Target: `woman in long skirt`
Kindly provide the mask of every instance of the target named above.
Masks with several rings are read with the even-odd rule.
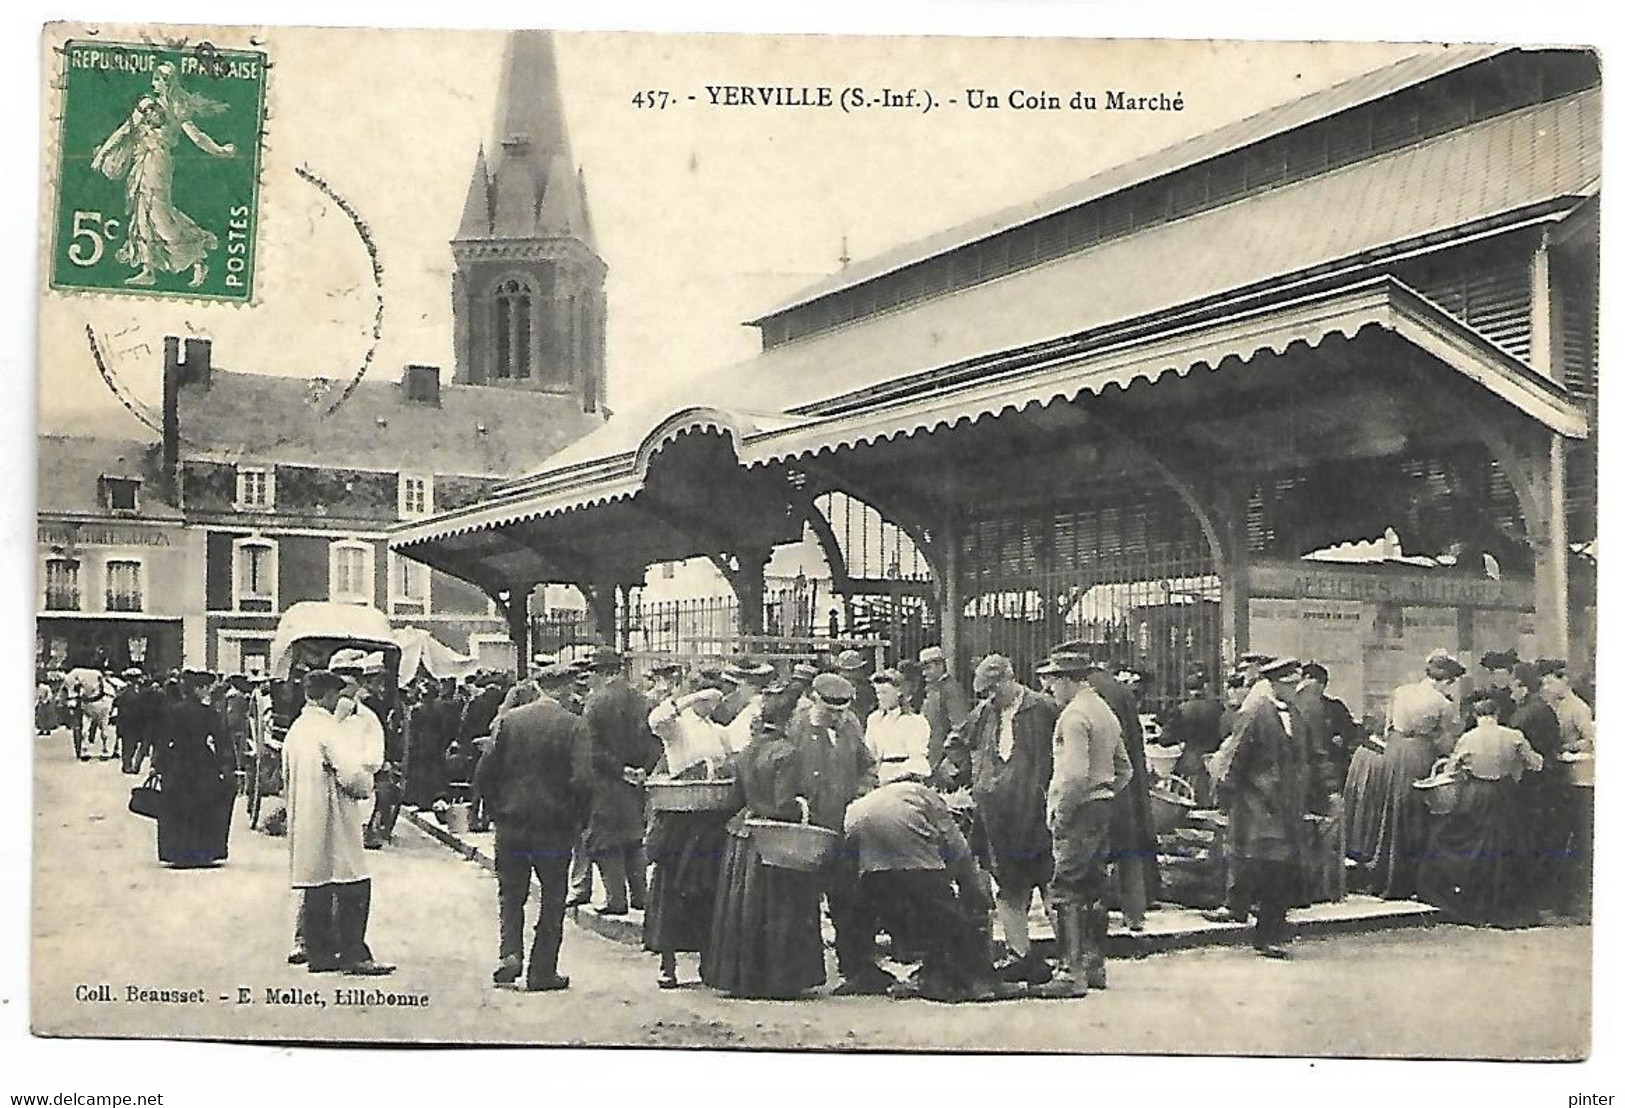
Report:
[[[735,761],[735,791],[744,808],[728,825],[730,839],[724,859],[709,942],[701,961],[701,979],[708,985],[738,997],[791,998],[826,981],[820,919],[821,875],[766,866],[745,825],[747,817],[796,820],[804,815],[802,772],[796,748],[782,731],[795,702],[768,690],[758,734]]]
[[[231,816],[235,799],[235,756],[216,711],[200,701],[198,694],[208,681],[207,674],[187,674],[181,698],[168,704],[153,763],[161,778],[162,799],[157,831],[158,859],[178,869],[215,865],[227,857]]]
[[[649,886],[644,928],[644,949],[661,954],[659,987],[677,988],[676,952],[703,953],[709,939],[722,861],[728,842],[727,825],[735,810],[654,811],[644,845],[653,870]],[[728,756],[725,731],[709,717],[724,698],[721,689],[703,688],[680,699],[663,699],[650,714],[649,725],[662,742],[665,750],[654,776],[674,780],[703,780],[715,776],[715,770]]]
[[[1358,886],[1387,899],[1408,899],[1416,894],[1418,868],[1426,848],[1429,816],[1424,797],[1411,785],[1428,776],[1436,759],[1452,752],[1459,729],[1459,713],[1447,692],[1466,670],[1444,651],[1437,651],[1427,659],[1424,680],[1394,689],[1385,736],[1382,745],[1368,742],[1355,752],[1345,783],[1344,804],[1348,856],[1358,864]]]
[[[1494,696],[1484,695],[1474,700],[1475,727],[1460,738],[1451,759],[1462,780],[1461,793],[1452,811],[1436,819],[1427,858],[1422,865],[1419,880],[1422,898],[1442,909],[1447,916],[1463,923],[1508,927],[1529,926],[1538,920],[1526,895],[1528,880],[1518,869],[1527,862],[1520,822],[1519,783],[1525,772],[1543,772],[1543,759],[1521,732],[1497,724],[1501,704]]]

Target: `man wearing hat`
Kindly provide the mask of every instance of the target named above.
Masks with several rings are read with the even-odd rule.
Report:
[[[127,683],[114,699],[113,708],[120,751],[122,773],[136,774],[151,748],[145,675],[138,666],[123,671]]]
[[[594,792],[590,742],[585,723],[562,707],[557,698],[574,680],[569,668],[555,663],[533,672],[537,698],[503,714],[491,748],[479,764],[479,784],[496,826],[494,856],[499,902],[499,963],[492,976],[494,984],[513,984],[524,972],[527,991],[552,991],[568,987],[569,979],[557,972],[572,849],[588,819]],[[525,907],[533,875],[542,890],[527,967],[522,953]]]
[[[369,850],[381,847],[380,816],[393,821],[391,810],[398,808],[398,801],[391,797],[385,768],[387,757],[384,725],[372,706],[381,702],[378,690],[384,676],[385,667],[382,653],[346,648],[334,653],[327,668],[347,682],[334,715],[342,731],[355,746],[361,764],[372,768],[375,780],[373,793],[366,805],[368,809],[365,840]],[[382,796],[378,786],[385,786]]]
[[[1260,675],[1271,683],[1271,699],[1243,711],[1235,735],[1234,751],[1220,782],[1230,798],[1227,848],[1237,891],[1256,919],[1252,943],[1258,955],[1281,960],[1290,956],[1285,946],[1287,909],[1297,898],[1303,883],[1301,868],[1308,847],[1305,813],[1326,814],[1328,803],[1322,754],[1300,712],[1291,704],[1301,676],[1301,665],[1293,658],[1281,658],[1261,667]]]
[[[921,666],[924,691],[921,713],[930,727],[931,737],[928,756],[934,772],[941,763],[950,733],[969,717],[970,706],[963,690],[949,672],[945,653],[941,647],[933,645],[921,650],[918,659]]]
[[[1134,776],[1117,716],[1088,679],[1093,665],[1086,653],[1058,649],[1035,671],[1060,708],[1053,735],[1053,768],[1046,798],[1046,815],[1053,846],[1051,894],[1061,964],[1050,983],[1037,986],[1036,995],[1061,998],[1083,996],[1091,989],[1107,986],[1103,946],[1107,928],[1105,869],[1112,850],[1112,822],[1118,800]]]
[[[1033,892],[1048,886],[1053,868],[1051,839],[1044,812],[1053,769],[1053,745],[1058,711],[1054,703],[1018,682],[1010,660],[1001,654],[989,654],[976,666],[972,687],[979,699],[964,725],[953,732],[941,768],[953,785],[968,785],[985,833],[997,890],[996,900],[1001,925],[1013,962],[1001,972],[1006,980],[1042,984],[1050,977],[1046,963],[1032,951],[1028,930],[1028,915]]]
[[[651,707],[643,695],[631,686],[625,674],[625,660],[616,652],[604,647],[595,652],[590,663],[589,692],[582,714],[593,744],[594,796],[585,841],[588,854],[606,884],[606,902],[601,915],[626,915],[630,908],[643,909],[646,890],[646,865],[642,849],[644,829],[644,781],[659,759],[662,747],[647,725]]]
[[[755,725],[762,712],[764,691],[775,679],[776,671],[770,663],[752,659],[741,659],[724,669],[723,677],[734,686],[712,719],[725,727],[727,741],[732,751],[741,751],[750,742]],[[725,720],[722,709],[730,707],[733,711]]]
[[[860,723],[864,723],[877,706],[876,694],[870,682],[870,670],[869,661],[860,650],[853,649],[841,650],[835,660],[835,671],[848,680],[854,687],[853,711]]]
[[[381,976],[394,972],[395,966],[375,960],[365,940],[370,912],[371,881],[363,843],[364,816],[358,798],[371,792],[374,769],[360,761],[358,744],[345,735],[334,715],[348,680],[328,670],[316,670],[306,674],[304,707],[287,732],[283,748],[291,885],[301,898],[299,932],[304,944],[288,961],[305,961],[310,973],[342,972],[359,976]]]
[[[854,693],[851,683],[837,674],[819,674],[811,683],[807,708],[797,711],[791,719],[789,737],[800,759],[809,822],[841,834],[848,804],[877,786],[875,763],[850,708]],[[835,991],[842,995],[880,994],[896,982],[878,967],[874,959],[875,928],[860,899],[855,859],[841,851],[823,874],[830,916],[835,928],[838,971],[844,980]]]

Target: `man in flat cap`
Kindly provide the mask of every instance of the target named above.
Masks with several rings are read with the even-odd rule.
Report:
[[[1219,782],[1230,798],[1227,849],[1237,889],[1256,919],[1252,943],[1258,955],[1276,959],[1288,958],[1286,913],[1303,886],[1302,865],[1308,845],[1305,818],[1309,812],[1324,816],[1328,809],[1322,753],[1292,700],[1301,677],[1301,665],[1294,659],[1282,657],[1262,667],[1259,674],[1271,683],[1271,699],[1244,710],[1237,724],[1233,753]]]
[[[869,661],[860,650],[847,649],[840,652],[835,659],[835,671],[848,680],[854,687],[853,711],[860,723],[864,723],[875,710],[877,705],[876,695],[870,681],[871,671]]]
[[[851,683],[837,674],[820,674],[811,682],[807,707],[793,714],[788,735],[801,761],[803,794],[808,802],[808,822],[842,834],[847,805],[877,786],[876,766],[850,707],[854,693]],[[896,980],[876,966],[874,954],[875,927],[860,898],[856,862],[848,852],[838,852],[824,873],[825,891],[835,932],[838,969],[843,980],[835,992],[844,995],[884,993]]]
[[[479,764],[479,784],[496,825],[495,858],[499,907],[499,962],[492,979],[498,985],[516,982],[524,972],[527,991],[549,991],[567,988],[570,980],[557,972],[572,849],[587,822],[593,799],[592,748],[585,723],[562,707],[557,699],[575,677],[568,667],[554,663],[532,674],[538,697],[503,714],[491,748]],[[522,952],[525,908],[533,875],[541,890],[527,970]]]
[[[963,724],[969,715],[970,706],[964,690],[949,672],[946,654],[940,646],[932,645],[921,650],[918,659],[920,665],[924,690],[921,712],[930,727],[931,737],[928,755],[934,773],[941,764],[950,733]]]
[[[1592,890],[1592,850],[1594,811],[1594,778],[1590,772],[1565,774],[1567,799],[1561,810],[1563,818],[1559,826],[1567,829],[1567,848],[1562,855],[1567,871],[1560,890],[1570,916],[1589,922]],[[1573,689],[1566,660],[1542,657],[1536,664],[1540,677],[1540,697],[1550,705],[1558,720],[1562,755],[1572,759],[1592,759],[1595,755],[1595,726],[1591,706]]]
[[[1006,981],[1042,984],[1051,977],[1046,963],[1032,951],[1027,919],[1034,891],[1047,888],[1053,869],[1051,839],[1044,810],[1052,776],[1054,740],[1058,710],[1052,701],[1019,683],[1009,658],[991,653],[978,664],[973,676],[973,689],[979,700],[964,724],[952,732],[941,769],[951,784],[969,786],[985,835],[997,889],[996,902],[1005,941],[1014,961],[1001,972]]]
[[[592,812],[586,832],[587,851],[606,885],[606,904],[599,914],[617,916],[644,907],[647,874],[643,851],[645,780],[660,758],[661,745],[647,725],[651,707],[645,697],[630,685],[625,675],[625,660],[614,650],[600,649],[592,657],[589,681],[590,690],[582,714],[592,741],[594,788]]]
[[[1046,815],[1053,846],[1051,896],[1061,963],[1051,982],[1036,987],[1034,995],[1062,998],[1085,996],[1090,988],[1106,988],[1104,944],[1107,929],[1106,866],[1112,852],[1112,824],[1117,800],[1130,785],[1133,773],[1117,715],[1088,680],[1092,667],[1089,657],[1079,651],[1057,650],[1034,671],[1060,708],[1053,735],[1053,768],[1046,800]]]

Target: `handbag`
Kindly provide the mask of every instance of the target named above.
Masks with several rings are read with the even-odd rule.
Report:
[[[162,815],[163,797],[160,777],[156,771],[150,773],[143,783],[132,789],[128,805],[129,811],[139,816],[156,820]]]

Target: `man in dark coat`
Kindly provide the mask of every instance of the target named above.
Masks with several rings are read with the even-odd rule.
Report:
[[[133,668],[123,674],[129,683],[116,695],[114,702],[117,735],[120,748],[122,773],[137,774],[149,748],[149,729],[147,683],[141,670]]]
[[[1187,697],[1178,705],[1168,728],[1167,742],[1183,746],[1174,772],[1192,785],[1200,802],[1204,805],[1212,804],[1212,790],[1204,759],[1216,751],[1223,737],[1220,729],[1225,707],[1212,693],[1206,671],[1198,670],[1190,675],[1186,683]]]
[[[1326,814],[1324,757],[1301,713],[1291,703],[1302,669],[1295,659],[1279,659],[1262,668],[1261,676],[1271,682],[1271,698],[1255,701],[1238,718],[1234,750],[1220,781],[1230,798],[1228,852],[1236,873],[1236,887],[1256,917],[1252,944],[1259,955],[1282,960],[1290,956],[1286,946],[1286,912],[1302,885],[1301,865],[1307,845],[1305,813]]]
[[[506,691],[501,677],[490,676],[464,708],[457,738],[460,755],[466,767],[467,780],[473,785],[471,798],[470,829],[478,831],[487,829],[489,822],[477,784],[477,769],[479,761],[489,744],[483,741],[489,737],[492,725],[499,710]]]
[[[930,646],[922,650],[919,655],[923,685],[921,712],[930,727],[930,736],[927,754],[933,772],[937,771],[942,761],[949,734],[969,717],[970,707],[966,694],[948,670],[946,655],[940,646]]]
[[[1127,924],[1134,932],[1143,929],[1145,909],[1160,895],[1160,877],[1156,858],[1157,843],[1150,810],[1149,785],[1137,699],[1131,690],[1098,666],[1088,674],[1088,682],[1112,710],[1119,722],[1133,772],[1129,786],[1117,795],[1113,817],[1112,839],[1121,907]],[[1088,654],[1087,644],[1063,644],[1057,651],[1066,651],[1077,646]]]
[[[965,723],[951,734],[942,769],[968,764],[967,779],[951,778],[950,784],[969,786],[986,839],[997,890],[996,902],[1007,947],[1015,960],[1002,971],[1005,980],[1040,984],[1050,979],[1046,963],[1032,952],[1028,931],[1028,914],[1033,892],[1048,887],[1053,867],[1051,840],[1045,808],[1053,767],[1053,740],[1058,710],[1052,701],[1019,683],[1008,658],[991,653],[976,666],[972,685],[980,699]]]
[[[868,661],[862,652],[854,649],[840,651],[835,662],[835,671],[851,683],[854,689],[854,697],[851,708],[860,725],[866,725],[868,718],[878,707],[876,695],[871,682],[872,672]]]
[[[803,777],[801,795],[807,799],[809,822],[841,834],[848,804],[877,787],[877,774],[874,759],[863,739],[863,732],[849,708],[855,691],[847,680],[835,674],[819,674],[810,684],[807,704],[793,713],[788,735],[797,753]],[[876,965],[874,951],[875,925],[860,897],[856,861],[848,852],[839,853],[824,875],[830,917],[834,926],[838,970],[843,980],[835,991],[840,995],[881,994],[897,982]]]
[[[585,723],[559,705],[558,698],[574,679],[570,669],[555,664],[533,675],[541,698],[506,712],[497,722],[493,744],[479,765],[479,785],[495,824],[495,863],[499,899],[500,960],[492,978],[497,985],[517,981],[526,963],[521,953],[525,907],[533,874],[542,889],[525,982],[528,991],[548,991],[567,988],[570,980],[557,972],[571,852],[591,812],[593,793],[592,747]]]
[[[1308,724],[1311,734],[1319,743],[1325,761],[1324,770],[1326,777],[1324,788],[1327,793],[1340,793],[1354,752],[1365,737],[1363,730],[1354,720],[1350,711],[1343,701],[1327,695],[1326,690],[1331,675],[1325,666],[1311,662],[1303,666],[1301,682],[1292,702]]]
[[[651,707],[645,697],[629,684],[621,655],[605,648],[593,655],[589,693],[582,714],[591,739],[594,780],[593,804],[585,838],[587,852],[606,885],[606,903],[602,915],[624,915],[633,907],[643,909],[646,890],[646,867],[642,847],[645,825],[644,782],[661,757],[662,746],[647,724]]]

